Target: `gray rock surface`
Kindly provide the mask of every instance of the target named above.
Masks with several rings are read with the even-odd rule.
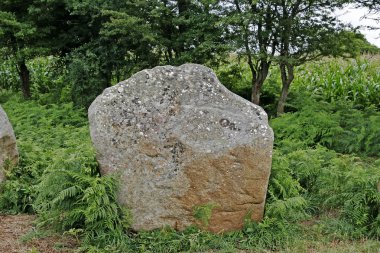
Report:
[[[0,107],[0,184],[5,178],[4,169],[6,164],[9,163],[14,165],[17,164],[18,160],[18,153],[16,144],[16,140],[13,129],[4,110],[3,110],[1,106]]]
[[[133,217],[133,228],[137,230],[149,230],[168,225],[180,230],[192,224],[197,224],[213,232],[231,231],[242,227],[244,218],[249,215],[256,220],[262,219],[271,164],[273,133],[268,124],[267,116],[263,109],[232,93],[222,86],[213,72],[204,66],[192,64],[186,64],[179,67],[165,66],[142,71],[134,75],[129,79],[105,90],[92,104],[89,109],[90,131],[100,165],[102,174],[120,173],[121,177],[120,202],[131,209]],[[213,211],[210,217],[201,217],[207,208]]]

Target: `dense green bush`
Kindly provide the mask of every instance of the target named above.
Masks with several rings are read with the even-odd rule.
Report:
[[[221,83],[234,93],[246,99],[247,100],[251,101],[252,85],[251,74],[249,69],[247,65],[242,62],[245,59],[235,59],[231,55],[230,59],[230,63],[219,66],[215,71],[217,76]],[[278,96],[281,91],[281,81],[280,76],[279,69],[275,67],[272,67],[270,73],[269,73],[265,83],[262,88],[261,93],[260,100],[260,104],[265,110],[268,114],[269,117],[276,115]]]
[[[47,57],[42,57],[36,58],[28,62],[28,66],[30,71],[31,77],[31,91],[33,99],[37,100],[42,104],[48,104],[65,103],[70,102],[70,98],[67,94],[67,90],[71,87],[65,82],[64,77],[68,74],[62,58],[49,56]]]
[[[41,181],[37,187],[37,198],[33,205],[39,216],[39,225],[50,227],[62,232],[67,231],[80,231],[85,245],[95,245],[98,247],[104,247],[108,245],[120,245],[126,237],[125,231],[129,224],[129,213],[119,207],[116,200],[117,186],[117,181],[114,177],[108,176],[101,177],[91,168],[82,167],[77,169],[78,164],[75,158],[70,161],[63,161],[49,168],[42,177]]]
[[[231,61],[229,64],[221,65],[216,71],[218,78],[223,85],[233,92],[250,101],[251,91],[251,80],[249,75],[249,71],[244,64],[241,63],[240,60],[233,59],[231,56]]]
[[[72,55],[70,59],[70,63],[68,66],[68,74],[65,79],[70,85],[71,89],[70,91],[71,99],[77,107],[81,107],[88,108],[94,99],[106,88],[111,84],[111,77],[107,76],[107,75],[103,69],[106,66],[103,66],[98,56],[94,53],[85,50],[79,51]]]

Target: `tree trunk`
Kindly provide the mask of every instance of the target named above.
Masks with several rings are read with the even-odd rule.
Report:
[[[26,65],[25,60],[26,59],[22,59],[22,60],[18,62],[18,72],[21,82],[21,88],[24,98],[29,99],[31,98],[30,85],[30,73]]]
[[[290,64],[286,63],[281,63],[280,66],[282,85],[282,90],[280,98],[278,103],[277,110],[277,115],[284,113],[284,109],[287,97],[289,92],[289,88],[294,78],[294,68],[295,67]]]
[[[253,79],[252,82],[252,87],[251,102],[257,105],[261,104],[260,103],[261,87],[262,85],[257,82],[258,81]]]
[[[288,95],[289,89],[289,85],[287,84],[283,84],[282,86],[282,90],[280,98],[278,103],[277,110],[277,115],[280,115],[285,112],[284,111],[285,103]]]
[[[258,68],[257,72],[252,72],[253,77],[252,80],[252,85],[251,102],[252,102],[258,105],[260,104],[261,89],[265,80],[266,80],[269,71],[270,63],[271,62],[263,61],[262,61],[259,66],[259,70]],[[257,73],[257,77],[255,79],[255,73]]]

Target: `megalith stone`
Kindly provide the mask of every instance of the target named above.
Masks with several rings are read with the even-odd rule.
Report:
[[[13,129],[4,110],[0,107],[0,183],[5,180],[5,175],[4,171],[5,165],[9,164],[13,164],[13,165],[17,164],[18,160],[18,153],[16,144],[16,140]]]
[[[234,94],[221,85],[214,73],[209,68],[194,64],[186,64],[179,67],[165,66],[141,71],[125,81],[104,90],[89,107],[90,134],[96,150],[102,174],[119,173],[121,182],[118,200],[132,210],[133,221],[132,228],[136,230],[151,230],[168,225],[180,230],[192,224],[196,224],[212,232],[222,232],[240,229],[248,216],[257,221],[262,219],[267,188],[270,173],[273,142],[273,131],[268,125],[267,116],[263,109]]]

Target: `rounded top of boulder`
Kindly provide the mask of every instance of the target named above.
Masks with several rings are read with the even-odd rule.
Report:
[[[263,109],[231,92],[221,84],[211,69],[197,64],[185,64],[178,67],[170,66],[161,66],[141,71],[137,73],[127,80],[104,90],[91,105],[89,109],[90,120],[99,125],[99,122],[91,120],[97,118],[101,115],[106,115],[112,123],[113,128],[123,125],[129,129],[128,133],[123,133],[132,139],[141,138],[164,138],[163,134],[174,135],[189,145],[196,146],[206,152],[213,152],[233,146],[238,143],[242,145],[257,141],[273,141],[273,132],[268,126],[267,115]],[[134,116],[141,117],[145,119],[135,124]],[[97,127],[91,129],[91,133],[94,137]],[[115,110],[109,110],[111,106]]]

